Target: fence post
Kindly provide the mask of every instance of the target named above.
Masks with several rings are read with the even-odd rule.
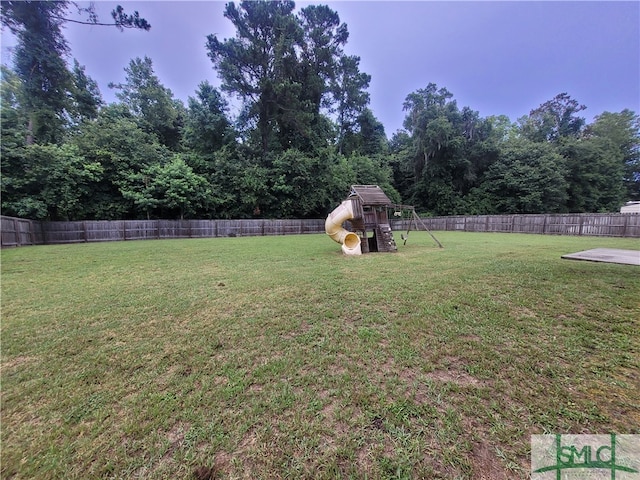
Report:
[[[34,221],[30,220],[29,223],[29,236],[31,244],[32,245],[36,245],[36,242],[34,228]]]
[[[15,217],[13,220],[14,230],[14,237],[16,245],[17,246],[21,246],[20,235],[18,223],[18,221]]]

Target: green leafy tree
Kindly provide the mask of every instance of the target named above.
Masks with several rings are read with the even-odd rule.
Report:
[[[72,81],[73,83],[71,113],[77,123],[88,120],[93,120],[97,118],[100,107],[104,104],[97,83],[89,76],[85,73],[85,67],[80,65],[74,58],[74,65],[72,73]]]
[[[400,194],[402,198],[409,199],[413,188],[416,182],[411,162],[413,154],[413,142],[410,135],[404,130],[399,130],[394,133],[389,142],[389,164],[392,170],[393,176],[393,184]]]
[[[507,140],[518,135],[518,125],[512,122],[508,116],[504,115],[494,115],[486,118],[486,120],[490,126],[493,138],[499,143]]]
[[[245,118],[256,125],[260,150],[265,156],[273,145],[279,116],[283,116],[282,121],[286,123],[286,114],[297,109],[283,102],[298,99],[301,93],[301,86],[293,81],[292,72],[297,63],[295,46],[300,43],[302,33],[293,13],[295,5],[293,1],[242,1],[238,6],[232,1],[226,5],[224,16],[232,22],[236,29],[236,38],[226,39],[222,42],[214,35],[209,35],[207,43],[208,54],[219,74],[222,80],[222,90],[237,95],[245,104]]]
[[[325,147],[324,151],[311,155],[294,149],[290,149],[277,156],[273,163],[272,176],[272,191],[274,198],[268,215],[283,218],[295,218],[320,217],[325,216],[334,204],[337,198],[343,197],[349,186],[356,182],[356,175],[351,165],[345,161],[344,157],[335,153],[331,147]]]
[[[305,85],[304,94],[310,103],[314,114],[318,114],[323,106],[328,106],[329,102],[327,95],[331,81],[335,79],[338,63],[343,57],[343,48],[347,41],[349,34],[346,24],[340,22],[339,14],[325,5],[311,5],[300,10],[298,17],[303,36],[300,47],[299,64],[298,70],[301,83]]]
[[[399,159],[396,152],[394,163],[396,172],[413,171],[413,184],[402,193],[415,205],[436,214],[464,213],[465,209],[464,197],[481,183],[482,174],[496,157],[497,153],[491,133],[491,124],[479,117],[478,113],[467,107],[459,110],[452,94],[445,88],[439,88],[431,82],[425,89],[421,89],[407,96],[404,107],[407,112],[404,124],[411,137],[411,148],[403,147],[404,159]],[[408,163],[403,167],[398,165],[398,161]]]
[[[364,155],[385,155],[388,151],[388,143],[383,124],[376,118],[370,109],[365,108],[357,118],[358,132],[358,145],[357,150]]]
[[[561,138],[571,137],[575,138],[579,136],[585,124],[585,119],[577,114],[586,109],[586,106],[580,104],[566,93],[561,93],[552,99],[542,104],[537,108],[531,111],[528,117],[521,118],[521,133],[527,138],[533,141],[541,141],[558,142]]]
[[[490,166],[484,178],[484,182],[479,188],[483,191],[483,195],[479,195],[475,198],[480,199],[486,195],[484,205],[491,205],[492,211],[486,213],[560,213],[566,210],[567,195],[566,168],[565,159],[549,144],[536,142],[523,138],[514,138],[506,141],[502,147],[498,160]]]
[[[242,1],[236,6],[232,1],[226,5],[225,15],[236,27],[236,37],[221,41],[214,35],[209,35],[207,45],[208,53],[222,81],[222,90],[240,97],[244,106],[240,119],[249,133],[249,144],[254,145],[267,167],[273,158],[268,152],[278,153],[293,148],[314,155],[314,151],[322,148],[335,137],[326,116],[336,111],[345,122],[353,115],[359,114],[369,98],[356,87],[367,88],[370,77],[357,71],[358,57],[345,57],[342,49],[348,37],[346,25],[340,23],[338,14],[325,6],[310,6],[301,10],[297,16],[293,13],[295,5],[293,1]],[[356,75],[359,83],[348,77]]]
[[[86,122],[81,125],[78,134],[73,137],[73,143],[77,145],[82,156],[89,162],[95,162],[102,166],[104,173],[100,182],[96,184],[88,206],[89,218],[104,219],[137,218],[146,215],[146,211],[138,208],[133,202],[130,192],[135,190],[139,177],[136,175],[154,164],[166,164],[171,157],[170,151],[158,141],[157,137],[141,129],[136,120],[125,106],[118,104],[113,104],[101,109],[97,119],[92,122]]]
[[[339,140],[338,151],[343,154],[348,156],[353,153],[372,155],[384,154],[388,153],[388,143],[383,125],[378,120],[370,109],[366,108],[358,115],[354,122],[345,133],[343,137]]]
[[[123,188],[121,191],[123,198],[132,202],[134,207],[133,208],[137,213],[141,213],[145,216],[147,220],[151,220],[152,215],[160,204],[160,200],[154,184],[152,180],[153,176],[157,174],[157,169],[161,168],[158,164],[145,168],[141,171],[130,172],[127,178],[127,188]]]
[[[453,116],[458,113],[458,109],[451,93],[445,88],[438,89],[435,84],[431,83],[425,89],[421,89],[408,95],[402,107],[408,112],[403,125],[411,135],[414,148],[412,163],[416,179],[420,177],[430,161],[440,154],[443,148],[455,149],[459,143],[459,139],[454,137]]]
[[[167,164],[153,164],[132,176],[132,180],[141,180],[140,184],[136,185],[132,182],[131,189],[124,193],[124,197],[132,199],[137,207],[145,211],[149,219],[151,209],[157,208],[165,216],[177,215],[181,220],[186,216],[192,216],[200,209],[205,209],[210,193],[210,187],[205,178],[195,173],[177,153]]]
[[[5,175],[10,171],[10,164],[5,164],[5,160],[18,152],[25,143],[26,129],[26,119],[28,115],[23,107],[24,103],[21,97],[24,93],[20,79],[13,71],[2,64],[1,68],[0,91],[0,101],[1,103],[0,114],[1,127],[0,132],[1,137],[0,146],[1,157],[3,164],[2,170]]]
[[[16,73],[22,82],[24,107],[28,115],[28,129],[27,143],[56,143],[62,140],[65,122],[65,111],[68,106],[68,93],[72,88],[72,78],[64,59],[70,49],[60,29],[63,21],[59,19],[65,12],[67,7],[66,2],[10,1],[1,3],[3,25],[7,26],[16,35],[18,42],[15,52],[14,61]]]
[[[119,28],[137,28],[148,30],[151,26],[136,12],[132,15],[126,14],[120,5],[112,13],[113,23],[105,24],[99,23],[93,6],[78,9],[90,17],[85,21],[71,19],[68,15],[69,6],[75,3],[66,1],[4,1],[0,4],[2,25],[8,27],[18,40],[14,58],[15,71],[22,82],[23,93],[22,97],[23,107],[26,113],[26,143],[61,143],[68,119],[66,113],[73,110],[70,99],[76,91],[73,76],[67,67],[65,59],[69,52],[69,47],[62,33],[62,26],[69,21],[94,25],[110,25]]]
[[[3,194],[3,213],[27,218],[53,220],[75,220],[85,218],[86,208],[93,192],[93,187],[99,180],[102,174],[102,168],[99,163],[86,161],[80,154],[78,148],[72,145],[66,144],[61,146],[51,145],[30,145],[24,148],[20,169],[12,172],[12,181],[10,187]]]
[[[218,90],[213,87],[209,82],[205,81],[200,84],[196,93],[196,97],[189,97],[187,115],[185,120],[184,135],[184,142],[188,149],[203,155],[209,155],[223,147],[235,142],[235,134],[228,116],[228,105]]]
[[[572,212],[601,212],[618,211],[625,198],[625,190],[623,181],[624,173],[624,161],[621,153],[610,138],[593,137],[565,141],[559,150],[566,159],[568,192],[567,209]]]
[[[127,106],[142,129],[149,133],[156,135],[162,144],[173,150],[177,150],[181,137],[181,130],[185,115],[184,108],[180,102],[173,99],[173,93],[161,84],[153,69],[152,60],[146,56],[142,59],[138,57],[130,61],[129,66],[125,68],[126,75],[125,82],[118,84],[110,83],[109,86],[118,90],[116,94],[123,104]]]
[[[1,104],[0,113],[0,169],[2,173],[0,177],[1,192],[0,199],[3,214],[15,214],[19,210],[14,207],[12,209],[8,208],[8,202],[15,202],[20,194],[20,190],[23,182],[21,178],[22,174],[25,154],[25,140],[27,133],[26,124],[27,114],[22,107],[23,103],[20,98],[23,93],[21,82],[18,76],[10,69],[2,64],[1,70],[0,91],[0,100]],[[38,216],[43,216],[47,214],[43,209]],[[39,210],[36,206],[33,210]]]
[[[363,114],[370,99],[369,95],[366,91],[371,80],[371,76],[365,73],[360,72],[359,67],[360,57],[356,56],[342,56],[339,60],[331,86],[332,93],[336,104],[335,109],[337,114],[338,132],[338,150],[341,154],[345,149],[345,145],[350,137],[354,134],[354,128],[358,121],[359,115]]]
[[[309,123],[306,127],[306,131],[300,131],[295,146],[308,151],[321,149],[335,136],[333,128],[328,128],[329,122],[325,115],[331,114],[335,109],[332,104],[336,101],[332,95],[336,82],[341,61],[344,57],[343,48],[347,41],[349,34],[346,24],[340,22],[339,14],[325,5],[311,5],[300,10],[298,19],[303,36],[299,49],[298,61],[293,78],[302,85],[303,107],[310,112],[304,118],[309,118]]]
[[[270,172],[246,145],[241,145],[226,146],[214,153],[212,165],[212,173],[209,179],[212,189],[212,200],[209,208],[215,218],[244,218],[259,217],[267,215],[273,202],[272,186]]]
[[[290,149],[276,156],[271,173],[273,179],[272,188],[274,199],[270,214],[276,217],[286,218],[311,216],[321,210],[326,199],[324,195],[323,184],[329,172],[329,163],[317,157],[313,157],[294,149]]]
[[[616,158],[623,163],[623,182],[626,193],[626,200],[640,200],[640,117],[628,108],[618,113],[605,112],[595,118],[594,122],[587,127],[586,132],[587,138],[608,141],[611,149],[610,158]]]

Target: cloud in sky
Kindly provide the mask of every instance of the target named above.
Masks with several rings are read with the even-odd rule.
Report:
[[[346,52],[361,57],[361,69],[371,75],[371,109],[384,125],[389,136],[403,125],[402,103],[408,94],[432,82],[452,92],[460,107],[468,106],[483,116],[504,114],[515,120],[562,91],[589,107],[584,113],[588,120],[605,111],[620,111],[625,108],[640,112],[640,2],[456,2],[339,1],[335,2],[296,2],[298,9],[312,3],[328,4],[348,25],[350,35]],[[161,81],[182,101],[193,95],[199,83],[205,79],[218,86],[219,81],[205,50],[206,35],[216,33],[220,39],[234,36],[233,25],[223,16],[224,2],[159,1],[120,2],[129,13],[136,10],[153,25],[150,32],[126,31],[122,33],[109,28],[68,24],[64,30],[73,54],[98,83],[106,101],[115,101],[114,92],[107,87],[108,83],[124,81],[124,68],[132,58],[149,56]],[[96,2],[100,18],[107,19],[116,2]],[[6,31],[2,38],[10,43]]]

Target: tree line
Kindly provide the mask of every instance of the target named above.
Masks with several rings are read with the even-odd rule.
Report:
[[[156,76],[151,58],[133,58],[125,68],[125,82],[111,85],[119,101],[105,105],[97,84],[77,61],[69,62],[70,52],[60,27],[69,21],[102,25],[91,8],[79,10],[87,20],[70,20],[72,2],[8,2],[2,2],[2,22],[18,39],[12,67],[2,66],[1,108],[2,214],[48,220],[166,218],[323,218],[345,195],[350,184],[378,184],[395,202],[415,205],[420,212],[438,215],[459,214],[597,212],[616,211],[624,201],[640,199],[640,117],[630,110],[601,113],[589,125],[580,114],[586,107],[562,92],[513,123],[507,116],[482,117],[469,107],[459,108],[451,92],[432,83],[406,96],[404,128],[388,138],[382,125],[369,107],[369,75],[360,70],[360,57],[343,52],[350,33],[335,11],[324,5],[311,5],[296,11],[294,1],[245,1],[227,3],[223,15],[235,25],[234,38],[206,37],[207,53],[222,83],[219,89],[203,80],[185,106]],[[151,29],[138,12],[128,16],[120,6],[112,12],[112,27]],[[230,115],[229,98],[240,100],[239,114]]]

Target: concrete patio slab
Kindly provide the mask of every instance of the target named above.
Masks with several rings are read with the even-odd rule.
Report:
[[[567,259],[580,260],[621,264],[636,265],[640,266],[640,250],[628,250],[604,248],[597,248],[570,254],[564,255],[560,258]]]

